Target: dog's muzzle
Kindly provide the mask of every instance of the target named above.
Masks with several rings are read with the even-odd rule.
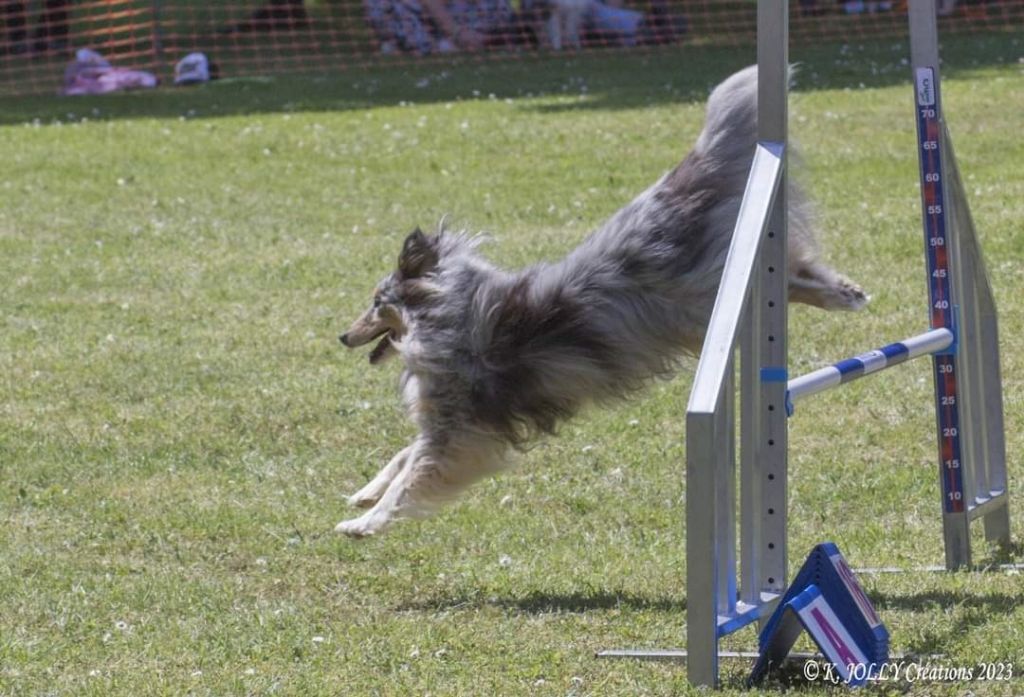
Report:
[[[380,340],[369,354],[369,362],[374,365],[387,355],[391,347],[391,340],[399,336],[393,331],[385,329],[381,332],[365,339],[361,339],[353,340],[350,336],[350,331],[339,336],[339,342],[348,348],[355,348],[379,339]]]

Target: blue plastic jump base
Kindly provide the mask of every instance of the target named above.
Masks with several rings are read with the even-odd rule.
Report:
[[[823,543],[814,548],[761,632],[759,644],[759,658],[748,681],[748,685],[756,684],[784,662],[802,631],[807,631],[827,661],[833,666],[835,679],[851,687],[865,684],[889,658],[889,634],[870,601],[841,553],[833,543]]]

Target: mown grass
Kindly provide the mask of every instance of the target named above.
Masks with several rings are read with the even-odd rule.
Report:
[[[220,83],[195,90],[83,100],[32,99],[1,104],[0,269],[2,292],[0,451],[0,694],[417,694],[688,694],[682,666],[596,661],[595,649],[683,645],[686,607],[683,452],[687,373],[616,409],[590,412],[529,452],[515,471],[480,486],[435,519],[402,524],[384,537],[354,543],[331,532],[348,512],[343,500],[412,435],[398,407],[395,366],[370,371],[364,355],[343,352],[334,338],[363,305],[409,229],[449,214],[454,224],[491,233],[490,257],[510,267],[558,256],[679,158],[699,131],[707,88],[752,58],[739,52],[709,49],[529,62]],[[870,291],[873,304],[858,316],[827,316],[802,307],[791,311],[793,373],[921,331],[926,317],[911,94],[900,43],[801,50],[803,75],[791,101],[792,131],[803,147],[803,179],[820,205],[826,256]],[[942,561],[929,367],[924,362],[814,399],[791,421],[791,563],[821,540],[834,539],[854,565],[917,565]],[[955,40],[946,46],[946,106],[1001,311],[1011,490],[1021,491],[1021,312],[1024,188],[1020,178],[1024,48],[1012,37]],[[945,666],[1007,660],[1024,673],[1024,588],[1018,574],[960,573],[869,577],[864,581],[901,652],[943,653]],[[871,690],[920,694],[1018,694],[1019,682],[882,685]],[[739,690],[747,665],[725,665],[725,688]],[[1021,545],[1003,554],[978,549],[981,559],[1021,561]],[[795,677],[768,690],[821,691]],[[745,633],[725,643],[750,649],[755,637]]]

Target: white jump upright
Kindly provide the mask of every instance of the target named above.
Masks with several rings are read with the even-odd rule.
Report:
[[[688,404],[686,425],[687,487],[687,671],[692,684],[715,685],[718,677],[719,638],[769,616],[787,586],[787,396],[787,177],[786,162],[788,134],[788,2],[761,0],[758,4],[758,145]],[[736,540],[734,362],[737,345],[741,361],[740,510],[739,577],[737,573]]]
[[[790,380],[787,367],[787,205],[788,2],[758,0],[758,142],[728,257],[691,392],[686,417],[687,650],[670,651],[608,651],[599,655],[678,660],[685,657],[690,682],[713,687],[718,682],[719,638],[768,617],[787,588],[787,421],[797,400],[920,356],[933,355],[946,569],[971,566],[970,521],[982,516],[987,539],[1009,546],[1010,534],[996,311],[980,248],[942,114],[935,0],[910,0],[909,9],[929,293],[930,330]],[[740,353],[739,545],[737,541],[735,358]]]

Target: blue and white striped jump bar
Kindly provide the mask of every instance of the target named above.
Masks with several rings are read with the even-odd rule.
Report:
[[[914,358],[940,352],[950,347],[954,341],[954,333],[946,328],[938,328],[924,333],[842,361],[788,381],[788,410],[798,400],[836,386],[885,369]]]

